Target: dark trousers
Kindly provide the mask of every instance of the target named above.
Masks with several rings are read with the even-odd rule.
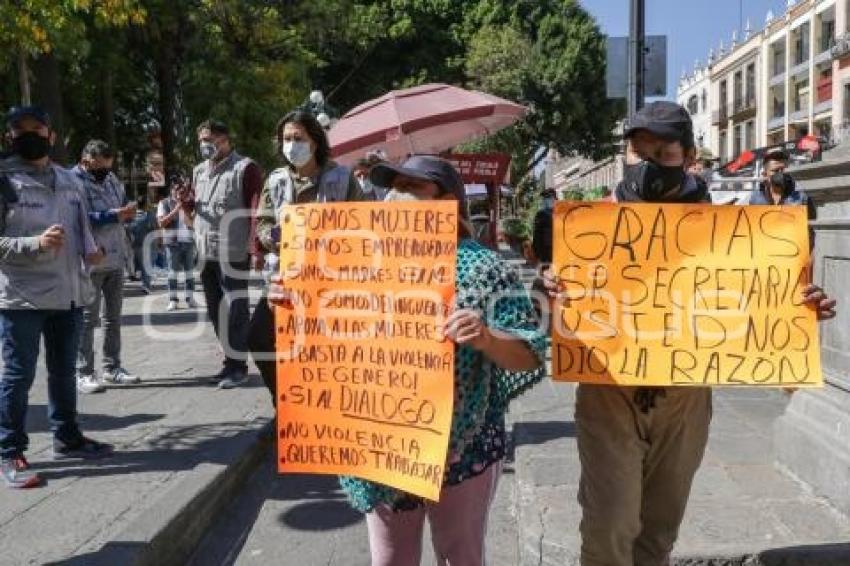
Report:
[[[82,324],[82,309],[75,308],[68,310],[0,310],[0,340],[4,365],[0,379],[0,456],[6,458],[25,453],[29,440],[25,429],[29,391],[34,381],[41,337],[44,337],[46,357],[48,397],[48,416],[51,429],[55,437],[64,442],[72,442],[81,436],[77,423],[76,404],[77,400],[75,366]]]
[[[224,352],[224,364],[227,368],[247,370],[247,333],[249,318],[248,281],[248,261],[230,262],[225,269],[222,262],[206,260],[201,273],[201,280],[207,305],[207,312]]]
[[[250,322],[248,336],[248,346],[263,380],[271,395],[274,404],[276,401],[276,363],[274,359],[275,353],[275,333],[274,312],[268,303],[266,297],[262,297],[255,308]]]
[[[137,246],[133,245],[133,257],[134,271],[133,275],[135,275],[135,271],[139,271],[142,284],[147,287],[151,287],[151,278],[146,265],[145,258],[144,248],[141,244]]]

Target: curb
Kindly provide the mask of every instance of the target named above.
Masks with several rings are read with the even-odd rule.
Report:
[[[56,563],[65,566],[85,565],[90,566],[114,566],[118,564],[129,566],[178,566],[186,563],[221,510],[238,495],[244,482],[257,468],[272,445],[271,440],[258,438],[258,432],[271,421],[264,418],[255,420],[248,424],[245,432],[238,434],[226,451],[231,457],[227,463],[202,463],[180,480],[113,539],[96,552],[78,556]]]
[[[750,555],[723,557],[684,557],[674,558],[671,562],[672,566],[845,566],[850,564],[850,543],[838,543],[834,544],[808,545],[767,550]]]

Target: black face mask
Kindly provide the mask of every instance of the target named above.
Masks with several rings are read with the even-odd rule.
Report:
[[[25,160],[34,161],[42,158],[48,155],[50,145],[49,138],[42,136],[36,132],[25,132],[13,138],[12,147],[13,151]]]
[[[110,169],[106,168],[100,169],[92,169],[88,171],[94,178],[97,183],[102,183],[106,178],[110,172]]]
[[[783,194],[787,194],[792,191],[794,183],[792,178],[789,174],[782,172],[776,172],[769,179],[770,185],[780,187]]]
[[[640,201],[652,202],[675,201],[677,195],[671,192],[685,182],[685,172],[683,166],[663,166],[649,160],[644,160],[637,164],[624,166],[624,178],[617,191],[621,201],[631,202]]]

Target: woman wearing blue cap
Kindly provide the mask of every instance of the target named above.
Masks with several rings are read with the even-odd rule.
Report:
[[[445,323],[444,336],[455,343],[455,401],[446,467],[439,502],[432,503],[393,488],[353,477],[342,477],[341,484],[353,506],[366,514],[373,566],[415,565],[420,563],[425,518],[429,519],[435,553],[440,564],[479,566],[485,563],[484,545],[488,515],[506,449],[505,415],[510,401],[542,378],[546,343],[546,335],[539,331],[535,312],[517,275],[493,252],[472,239],[463,213],[464,187],[459,175],[447,161],[431,156],[414,156],[400,167],[380,163],[371,170],[370,179],[377,186],[392,187],[385,200],[458,200],[461,209],[460,238],[457,249],[456,307]],[[269,300],[272,304],[287,305],[287,295],[281,279],[276,277],[270,287]]]

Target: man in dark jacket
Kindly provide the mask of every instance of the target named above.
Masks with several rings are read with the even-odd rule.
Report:
[[[786,171],[789,158],[787,153],[781,150],[769,153],[765,156],[760,191],[755,193],[750,200],[749,205],[797,205],[806,207],[808,220],[815,220],[817,216],[815,204]],[[814,230],[809,228],[810,247],[814,247]]]

